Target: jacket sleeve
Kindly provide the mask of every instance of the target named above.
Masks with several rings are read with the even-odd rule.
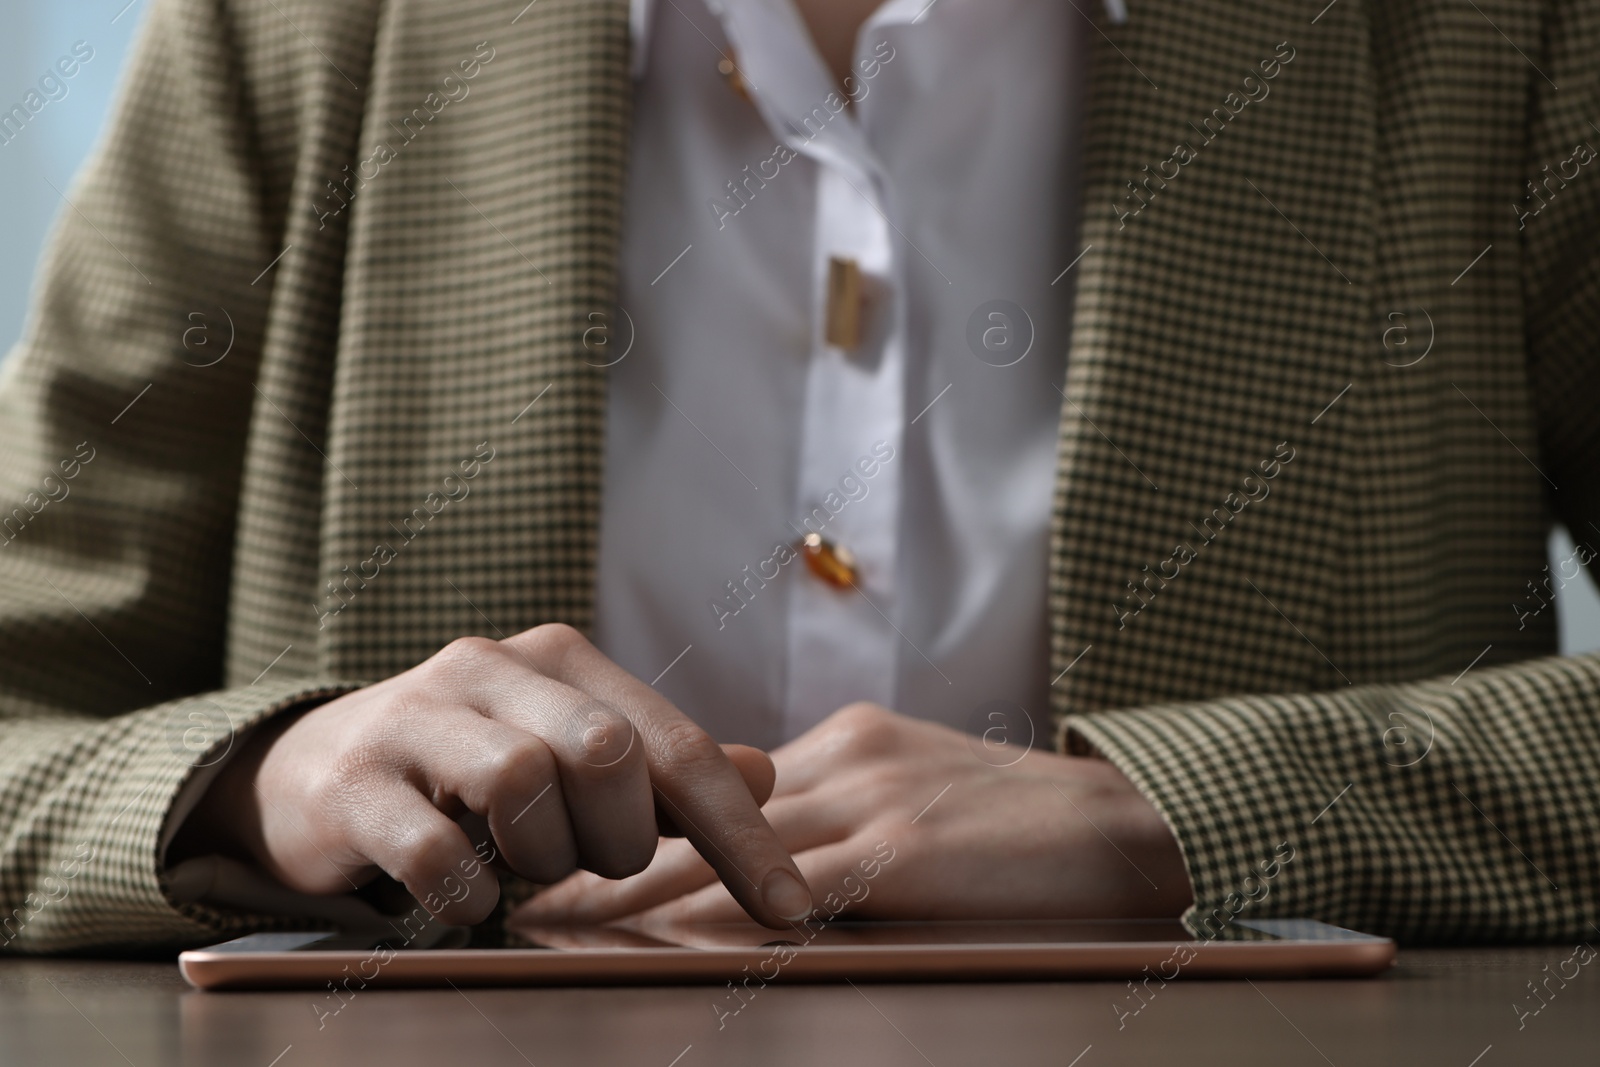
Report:
[[[158,0],[148,12],[107,138],[79,179],[68,189],[39,276],[24,336],[0,373],[0,815],[0,952],[194,943],[262,921],[174,901],[159,872],[159,840],[168,809],[191,777],[224,758],[242,731],[280,710],[321,699],[346,687],[331,680],[266,673],[255,683],[224,689],[223,658],[235,517],[258,363],[273,292],[270,264],[279,253],[299,137],[298,114],[310,80],[344,77],[318,65],[337,62],[361,74],[360,29],[345,56],[317,26],[319,4],[228,4],[226,0]],[[47,107],[27,120],[19,136],[34,136],[54,116]],[[321,56],[299,30],[325,38]],[[321,18],[351,20],[345,3]],[[346,110],[359,116],[359,98],[347,89]]]
[[[1376,685],[1308,695],[1244,697],[1068,718],[1063,726],[1069,751],[1095,750],[1118,766],[1165,817],[1180,843],[1196,898],[1184,920],[1203,938],[1219,935],[1237,918],[1311,918],[1411,942],[1588,940],[1600,879],[1600,656],[1550,659],[1406,685]]]
[[[1166,817],[1184,853],[1197,900],[1185,920],[1204,937],[1218,932],[1236,917],[1308,917],[1412,941],[1592,940],[1598,934],[1590,920],[1600,899],[1600,655],[1545,659],[1448,678],[1304,695],[1244,697],[1076,717],[1064,721],[1062,742],[1071,751],[1095,750],[1117,764]],[[1600,3],[1563,0],[1547,7],[1528,141],[1527,176],[1586,151],[1582,173],[1521,230],[1529,372],[1541,433],[1541,462],[1559,489],[1553,507],[1579,541],[1600,534],[1600,164],[1600,131],[1589,123],[1600,113]]]

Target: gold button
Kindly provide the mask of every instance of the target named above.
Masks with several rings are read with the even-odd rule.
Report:
[[[718,70],[728,85],[736,94],[747,102],[751,102],[751,97],[747,85],[731,53],[719,61]]]
[[[855,587],[857,575],[856,564],[853,554],[849,549],[826,540],[816,533],[807,533],[798,546],[799,550],[812,574],[830,586],[842,589]]]
[[[846,350],[854,350],[861,342],[862,294],[861,272],[857,260],[841,257],[830,257],[828,270],[825,339],[828,344]]]

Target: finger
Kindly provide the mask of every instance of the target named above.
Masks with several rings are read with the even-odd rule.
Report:
[[[531,922],[592,924],[609,922],[646,911],[715,883],[715,872],[686,841],[663,842],[650,866],[641,874],[619,881],[604,880],[581,872],[540,892],[520,907],[517,916]],[[855,817],[844,806],[815,793],[798,797],[780,798],[769,803],[766,815],[785,847],[795,855],[849,838]]]
[[[814,742],[814,729],[774,749],[770,755],[774,765],[774,796],[779,797],[798,794],[818,787],[826,776],[830,760],[823,751],[823,746]],[[831,762],[837,763],[837,755]]]
[[[743,745],[723,744],[723,750],[740,774],[757,803],[763,806],[772,795],[775,779],[775,771],[770,757],[762,750]],[[662,837],[680,837],[681,833],[664,808],[658,805],[658,831]]]
[[[543,890],[519,906],[513,914],[515,922],[587,925],[607,923],[717,882],[716,873],[686,839],[662,841],[650,866],[642,873],[620,881],[607,880],[585,872],[579,872]]]
[[[558,927],[517,926],[508,928],[508,932],[527,944],[515,944],[507,947],[530,947],[572,950],[674,948],[683,946],[667,940],[619,927]]]
[[[561,880],[577,868],[579,854],[554,755],[541,739],[466,709],[444,711],[428,717],[424,725],[412,727],[413,772],[421,778],[438,805],[444,800],[446,815],[455,815],[446,802],[453,798],[486,821],[493,842],[513,872],[540,884]]]
[[[369,860],[398,881],[439,921],[455,925],[470,925],[488,918],[499,898],[499,884],[494,872],[477,857],[465,833],[414,787],[404,782],[393,781],[377,788],[364,810],[383,813],[381,819],[359,819],[350,830],[351,844]]]
[[[811,898],[797,867],[764,817],[745,782],[721,748],[655,690],[622,670],[570,628],[543,627],[507,640],[527,652],[541,671],[622,711],[637,727],[655,796],[751,916],[769,926],[782,927],[787,917],[809,914]]]
[[[550,752],[579,865],[609,877],[624,877],[645,869],[657,844],[654,797],[647,763],[633,723],[623,711],[548,673],[538,658],[509,643],[472,638],[454,642],[428,662],[439,684],[486,717],[537,739]],[[522,745],[518,757],[539,762],[529,746]]]
[[[647,765],[633,724],[622,711],[573,690],[565,714],[552,724],[548,708],[539,734],[555,753],[566,812],[577,847],[580,866],[608,878],[621,878],[636,874],[649,864],[657,845],[655,802]]]
[[[772,795],[775,783],[776,771],[771,757],[760,749],[742,745],[726,744],[721,746],[723,751],[740,775],[758,805],[764,805]]]
[[[840,915],[859,913],[869,908],[873,890],[872,882],[864,874],[860,864],[873,860],[872,848],[855,838],[796,853],[796,860],[817,895],[817,904],[808,917],[825,921]],[[742,911],[723,885],[711,884],[694,892],[642,912],[632,921],[645,930],[657,925],[696,924],[738,921]]]

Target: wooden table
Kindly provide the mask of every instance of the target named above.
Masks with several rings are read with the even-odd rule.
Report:
[[[0,959],[0,1065],[233,1065],[293,1067],[328,1064],[469,1065],[700,1067],[713,1064],[908,1067],[974,1065],[1096,1067],[1117,1064],[1248,1067],[1254,1065],[1501,1067],[1513,1064],[1580,1065],[1600,1059],[1600,965],[1570,964],[1572,946],[1543,948],[1402,951],[1400,966],[1382,979],[1347,981],[1175,981],[1155,992],[1138,1014],[1119,1019],[1113,1004],[1135,1004],[1122,983],[813,986],[773,983],[719,1029],[711,1006],[719,992],[710,988],[516,989],[362,992],[320,1027],[315,992],[197,993],[185,986],[172,963]],[[1563,989],[1553,977],[1538,1014],[1526,983],[1576,969]]]

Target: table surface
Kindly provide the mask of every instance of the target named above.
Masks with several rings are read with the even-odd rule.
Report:
[[[1098,1067],[1115,1064],[1229,1065],[1433,1065],[1461,1067],[1595,1062],[1600,1034],[1600,973],[1570,945],[1535,948],[1402,951],[1399,966],[1380,979],[1273,981],[1177,979],[1136,1001],[1125,982],[811,985],[772,983],[718,1026],[719,990],[705,987],[361,991],[335,1015],[315,992],[203,993],[190,990],[170,963],[15,958],[0,960],[0,1065],[187,1064],[298,1067],[323,1064],[472,1065],[696,1067],[721,1064],[946,1067],[981,1064]],[[1535,1001],[1527,983],[1546,983]]]

